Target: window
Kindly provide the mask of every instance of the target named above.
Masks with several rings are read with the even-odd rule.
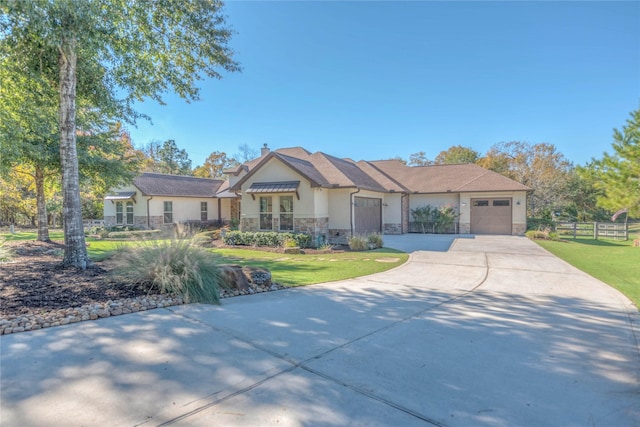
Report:
[[[478,206],[482,206],[487,207],[489,206],[489,201],[487,200],[475,200],[473,201],[473,205],[474,207]]]
[[[494,200],[493,202],[493,206],[510,206],[510,200]]]
[[[260,197],[260,230],[272,230],[272,197]]]
[[[172,202],[170,201],[165,201],[164,204],[164,212],[163,221],[166,225],[167,224],[173,223],[173,219]]]
[[[134,211],[133,202],[129,200],[126,204],[126,223],[132,225],[134,222]]]
[[[116,202],[116,224],[123,224],[123,202]]]
[[[208,219],[208,202],[205,201],[200,203],[201,209],[200,207],[201,213],[201,221],[207,221]]]
[[[280,230],[285,231],[293,231],[293,196],[280,196]]]

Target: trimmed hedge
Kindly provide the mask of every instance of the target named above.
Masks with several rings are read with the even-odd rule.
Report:
[[[228,231],[222,238],[224,244],[228,245],[277,247],[282,247],[289,240],[295,241],[297,245],[302,248],[310,247],[311,242],[311,236],[307,234],[297,233],[260,232]]]
[[[134,231],[124,231],[110,232],[108,235],[109,238],[119,238],[123,239],[130,238],[137,238],[158,237],[162,234],[162,230],[138,230]]]

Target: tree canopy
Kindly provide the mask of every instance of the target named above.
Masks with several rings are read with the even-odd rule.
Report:
[[[594,160],[585,168],[581,170],[583,174],[593,177],[594,185],[602,192],[598,198],[598,204],[604,208],[614,211],[624,208],[628,208],[628,215],[634,217],[640,216],[640,109],[631,113],[626,125],[622,127],[622,130],[614,129],[612,147],[614,151],[610,154],[605,152],[602,159]]]
[[[195,168],[193,172],[195,176],[209,178],[224,179],[225,175],[222,171],[238,165],[238,161],[233,158],[228,157],[226,153],[218,151],[214,151],[208,156],[203,165]]]
[[[58,90],[60,148],[65,236],[65,254],[63,264],[84,268],[89,264],[82,226],[76,134],[76,112],[81,105],[76,103],[76,96],[83,82],[87,82],[89,99],[87,108],[96,107],[132,124],[140,116],[132,109],[133,101],[149,98],[163,103],[162,95],[170,91],[189,101],[198,100],[199,94],[198,81],[204,77],[220,78],[219,68],[230,72],[239,71],[240,67],[232,58],[232,52],[227,45],[233,33],[226,27],[220,1],[187,0],[171,2],[131,2],[123,0],[34,0],[30,1],[4,0],[0,5],[0,45],[14,47],[10,56],[14,59],[43,52],[40,58],[46,66],[40,71]]]

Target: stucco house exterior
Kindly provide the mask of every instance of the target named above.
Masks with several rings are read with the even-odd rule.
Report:
[[[211,207],[207,212],[208,218],[226,221],[237,220],[242,231],[291,231],[311,234],[315,242],[344,243],[351,235],[378,232],[385,234],[402,234],[410,232],[411,210],[428,205],[434,207],[449,206],[458,214],[457,233],[522,235],[526,230],[526,196],[532,189],[508,178],[473,164],[464,164],[411,167],[398,160],[360,161],[339,158],[320,152],[312,153],[300,147],[270,150],[264,146],[260,157],[225,172],[229,178],[225,181],[154,174],[144,174],[134,180],[133,186],[118,189],[105,198],[105,224],[112,224],[133,220],[134,224],[146,228],[157,228],[172,222],[198,221],[201,217],[200,205],[206,201]],[[173,202],[171,217],[167,216],[166,202]]]
[[[176,224],[194,221],[198,221],[206,223],[213,222],[229,217],[230,211],[230,199],[216,196],[226,181],[184,176],[167,175],[156,173],[144,173],[134,179],[131,185],[114,189],[106,195],[104,205],[104,222],[107,227],[119,225],[130,225],[145,229],[158,229]]]

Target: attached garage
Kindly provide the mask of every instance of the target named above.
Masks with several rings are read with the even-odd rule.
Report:
[[[471,234],[485,234],[508,235],[512,234],[512,198],[476,198],[471,200]]]
[[[354,205],[355,233],[357,234],[380,233],[382,229],[382,199],[378,198],[354,197]]]

